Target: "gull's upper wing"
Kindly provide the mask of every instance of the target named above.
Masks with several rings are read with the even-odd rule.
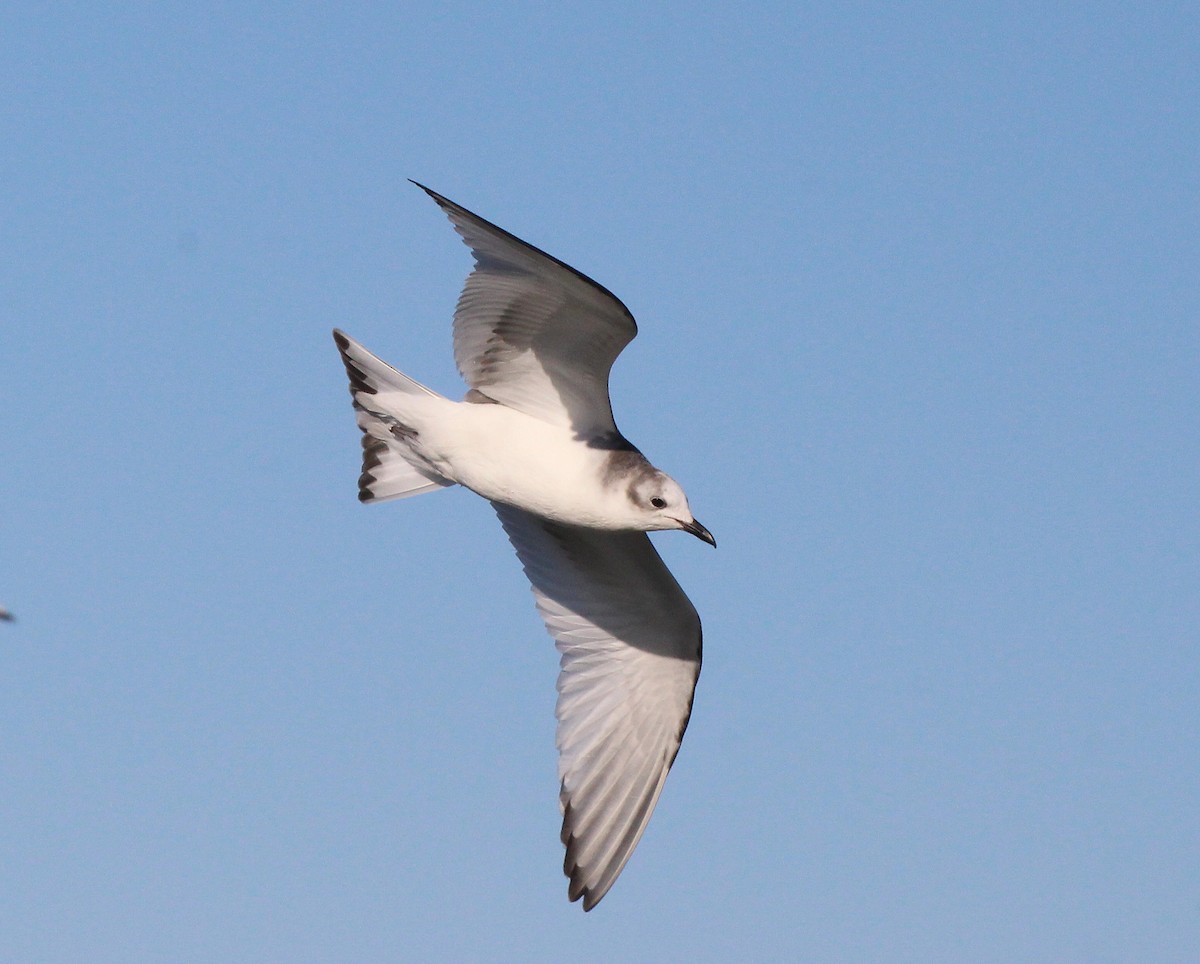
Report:
[[[636,323],[627,308],[608,290],[567,265],[420,184],[440,206],[473,252],[476,264],[460,296],[454,320],[454,349],[457,366],[469,386],[491,399],[548,422],[570,426],[584,437],[616,433],[608,391],[609,372],[618,354],[637,335]]]
[[[583,898],[588,911],[607,893],[633,852],[652,813],[687,726],[701,660],[701,625],[696,611],[644,533],[596,530],[559,524],[506,505],[492,503],[531,581],[539,610],[561,654],[557,704],[560,798],[564,816],[561,837],[566,847],[564,870],[570,880],[569,899]]]

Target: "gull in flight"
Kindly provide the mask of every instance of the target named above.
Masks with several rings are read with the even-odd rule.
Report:
[[[459,483],[491,502],[531,582],[538,609],[561,655],[556,712],[563,841],[569,898],[589,910],[608,892],[645,831],[687,726],[702,659],[699,615],[646,536],[652,530],[684,530],[715,546],[712,534],[694,518],[681,486],[654,466],[616,429],[607,384],[613,362],[638,331],[631,313],[611,292],[579,272],[418,183],[440,206],[473,253],[475,264],[458,301],[453,324],[454,359],[469,388],[462,403],[447,399],[398,372],[339,330],[333,334],[345,364],[364,451],[358,498],[365,503],[406,498]]]

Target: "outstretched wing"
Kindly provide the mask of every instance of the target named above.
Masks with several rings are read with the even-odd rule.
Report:
[[[638,332],[631,313],[611,292],[574,269],[418,183],[439,205],[472,251],[476,264],[461,293],[454,320],[454,350],[458,369],[471,388],[496,401],[548,422],[572,426],[583,438],[616,433],[608,391],[609,372],[617,356]]]
[[[584,898],[584,910],[590,910],[608,891],[632,854],[652,813],[687,726],[701,661],[701,625],[696,611],[644,533],[596,530],[559,524],[506,505],[493,504],[531,582],[539,611],[561,654],[557,709],[562,840],[566,846],[564,870],[570,880],[569,899]]]

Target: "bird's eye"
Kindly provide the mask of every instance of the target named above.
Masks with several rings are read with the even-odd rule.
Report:
[[[650,500],[652,506],[659,509],[665,508],[667,504],[665,499],[659,497],[655,497]]]

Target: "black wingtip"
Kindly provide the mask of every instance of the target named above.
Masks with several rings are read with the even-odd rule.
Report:
[[[422,190],[426,193],[436,202],[441,206],[454,205],[451,201],[439,193],[425,185],[415,180],[410,178],[409,182]]]
[[[569,901],[573,903],[582,900],[582,907],[585,912],[591,911],[605,895],[606,891],[598,895],[584,883],[584,873],[577,860],[577,841],[572,829],[572,808],[564,786],[560,790],[560,800],[563,810],[563,822],[559,837],[566,849],[563,865],[563,871],[568,880],[567,896]]]

